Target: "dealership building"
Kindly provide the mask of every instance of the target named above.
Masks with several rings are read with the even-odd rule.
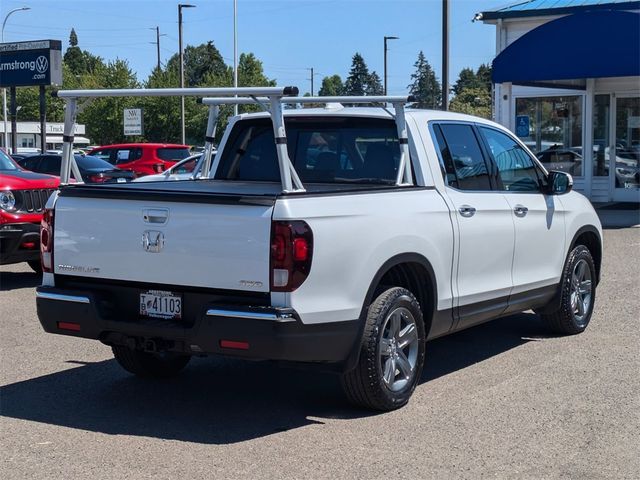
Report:
[[[548,168],[567,171],[574,176],[574,188],[595,202],[625,201],[640,203],[640,1],[592,0],[529,0],[496,10],[478,13],[475,19],[496,26],[496,56],[493,62],[494,114],[496,120],[513,131],[542,161]]]
[[[40,151],[41,126],[39,122],[17,122],[16,134],[17,136],[17,153]],[[63,123],[50,122],[45,124],[45,140],[47,149],[57,150],[62,148],[64,125]],[[76,124],[74,140],[74,146],[81,147],[90,145],[90,140],[85,137],[85,124]],[[0,147],[4,147],[4,122],[0,121]],[[7,130],[9,137],[11,134],[11,123],[7,121]]]

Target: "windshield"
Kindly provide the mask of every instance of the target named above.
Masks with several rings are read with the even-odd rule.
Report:
[[[18,168],[13,160],[1,149],[0,150],[0,170],[5,170],[3,171],[12,170],[18,170]]]
[[[395,184],[400,156],[396,125],[392,120],[342,117],[302,118],[285,118],[289,156],[303,183],[342,183]],[[239,122],[234,128],[224,149],[216,175],[217,179],[249,181],[280,182],[280,175],[272,127],[270,119],[258,119]]]
[[[167,161],[178,161],[186,158],[190,156],[190,152],[188,148],[159,148],[157,151],[157,155],[159,159]]]

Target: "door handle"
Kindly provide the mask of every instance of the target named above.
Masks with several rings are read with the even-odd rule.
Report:
[[[527,215],[528,211],[528,208],[524,206],[520,205],[516,205],[514,208],[514,214],[519,217],[523,217]]]
[[[467,218],[471,217],[476,213],[476,209],[474,207],[467,205],[461,205],[458,210],[462,217],[467,217]]]

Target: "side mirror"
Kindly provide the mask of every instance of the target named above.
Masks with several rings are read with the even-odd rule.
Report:
[[[567,193],[571,191],[573,186],[573,179],[571,175],[565,172],[561,171],[554,170],[549,172],[548,181],[549,189],[549,193],[553,195],[561,195]]]

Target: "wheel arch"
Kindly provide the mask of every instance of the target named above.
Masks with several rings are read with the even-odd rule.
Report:
[[[594,260],[596,272],[597,283],[600,283],[602,258],[602,239],[599,231],[594,225],[586,225],[576,231],[567,251],[567,255],[578,245],[583,245],[588,248]]]
[[[368,307],[373,300],[379,286],[387,284],[391,286],[398,286],[406,288],[414,294],[420,304],[423,315],[423,319],[425,326],[425,334],[428,338],[429,332],[437,305],[437,282],[434,270],[428,259],[419,253],[411,252],[406,252],[394,256],[387,260],[377,271],[370,283],[365,296],[359,317],[360,325],[359,332],[353,349],[345,364],[345,371],[354,368],[357,362],[363,336],[366,316]]]

